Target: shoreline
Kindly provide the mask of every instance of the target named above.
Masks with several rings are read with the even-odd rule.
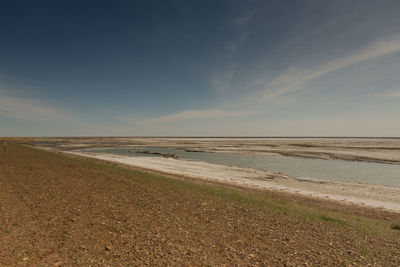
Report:
[[[278,192],[282,192],[309,197],[317,199],[331,200],[346,204],[354,204],[363,207],[368,207],[392,211],[400,213],[400,188],[381,185],[312,179],[302,179],[278,173],[249,168],[233,167],[197,161],[193,161],[178,159],[171,159],[155,157],[143,157],[137,156],[129,157],[112,154],[103,153],[60,151],[67,154],[97,159],[149,170],[196,179],[261,190],[270,190]]]
[[[131,137],[94,137],[80,138],[38,138],[30,140],[36,142],[36,145],[50,146],[62,150],[70,151],[78,149],[83,149],[101,147],[149,147],[153,146],[158,147],[172,148],[185,150],[186,149],[206,152],[263,155],[273,155],[297,158],[316,159],[330,160],[334,159],[347,161],[362,162],[371,162],[389,164],[400,165],[400,139],[377,138],[373,139],[351,138],[243,138],[212,138],[208,137],[200,138],[169,138],[155,137],[151,138]]]

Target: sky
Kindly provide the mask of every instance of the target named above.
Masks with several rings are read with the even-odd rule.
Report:
[[[400,0],[335,0],[329,1],[309,0],[245,1],[203,0],[89,1],[61,0],[42,1],[2,0],[0,4],[0,136],[369,136],[400,137]]]

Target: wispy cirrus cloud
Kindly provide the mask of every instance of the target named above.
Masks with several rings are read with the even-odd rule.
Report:
[[[400,97],[400,91],[394,91],[390,92],[386,92],[377,94],[373,94],[369,96],[373,97]]]
[[[254,16],[256,12],[254,11],[256,10],[252,10],[242,15],[235,18],[234,22],[238,25],[242,27],[244,27],[248,26],[248,25]]]
[[[344,69],[353,65],[365,62],[370,60],[400,52],[400,35],[396,35],[388,38],[380,40],[361,49],[350,55],[346,55],[321,65],[304,68],[292,67],[288,69],[281,75],[277,77],[271,82],[266,85],[259,96],[262,102],[266,102],[282,95],[300,90],[306,88],[308,83],[327,74]]]
[[[256,113],[253,111],[235,111],[219,109],[209,109],[205,110],[187,110],[171,114],[164,116],[153,118],[147,120],[144,122],[151,123],[163,123],[181,121],[188,120],[211,119],[231,118],[238,117],[243,117],[251,115]]]
[[[247,12],[237,17],[233,21],[234,27],[237,31],[235,36],[227,45],[226,49],[227,59],[228,63],[223,67],[214,73],[211,79],[211,83],[218,92],[224,92],[231,88],[235,75],[234,57],[240,48],[243,43],[247,40],[249,33],[247,28],[256,13],[253,9],[249,12]]]
[[[29,98],[17,97],[6,94],[4,89],[4,91],[0,91],[0,115],[11,118],[31,120],[38,120],[40,121],[52,119],[61,120],[72,120],[72,116],[67,112],[53,106],[42,100],[35,98]]]
[[[214,74],[211,81],[216,90],[220,92],[223,92],[227,90],[231,87],[232,81],[233,80],[235,71],[232,69],[228,68],[227,70],[219,72]]]

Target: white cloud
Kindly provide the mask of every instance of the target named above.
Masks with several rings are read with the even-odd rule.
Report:
[[[247,26],[255,15],[254,10],[244,15],[237,17],[234,21],[235,24],[240,26],[239,34],[232,40],[228,43],[227,48],[228,59],[230,63],[224,68],[214,73],[211,81],[212,85],[216,88],[217,91],[222,92],[230,89],[235,73],[235,69],[232,64],[233,60],[233,57],[237,52],[242,44],[247,40],[248,36]]]
[[[232,81],[234,77],[234,73],[235,73],[233,69],[228,69],[222,72],[215,73],[211,81],[216,90],[220,92],[223,92],[227,90],[231,87]]]
[[[377,94],[369,95],[372,97],[400,97],[400,91],[395,91],[393,92],[389,92]]]
[[[59,109],[47,104],[42,101],[37,99],[16,97],[7,95],[1,92],[0,93],[0,115],[7,117],[20,119],[35,120],[45,120],[50,119],[65,120],[69,120],[71,119],[70,115],[63,111]]]
[[[295,67],[290,68],[271,82],[265,86],[261,93],[261,101],[264,102],[268,101],[282,95],[296,91],[305,88],[309,82],[329,73],[337,71],[353,65],[365,62],[370,60],[400,52],[400,35],[396,35],[391,38],[378,41],[356,52],[351,55],[347,55],[340,58],[321,65],[304,69],[300,69]]]
[[[242,117],[250,115],[256,113],[252,111],[233,111],[218,109],[210,109],[208,110],[188,110],[168,115],[149,119],[145,121],[148,123],[162,123],[180,121],[184,120],[203,119],[214,119],[221,118],[238,117]]]
[[[248,13],[238,17],[235,19],[235,23],[240,26],[242,27],[246,27],[250,22],[255,14],[255,13],[256,12],[252,11]]]

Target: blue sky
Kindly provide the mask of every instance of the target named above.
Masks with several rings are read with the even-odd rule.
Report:
[[[400,1],[349,1],[345,0],[327,1],[283,0],[273,1],[37,1],[0,1],[0,136],[139,135],[166,136],[400,136]]]

